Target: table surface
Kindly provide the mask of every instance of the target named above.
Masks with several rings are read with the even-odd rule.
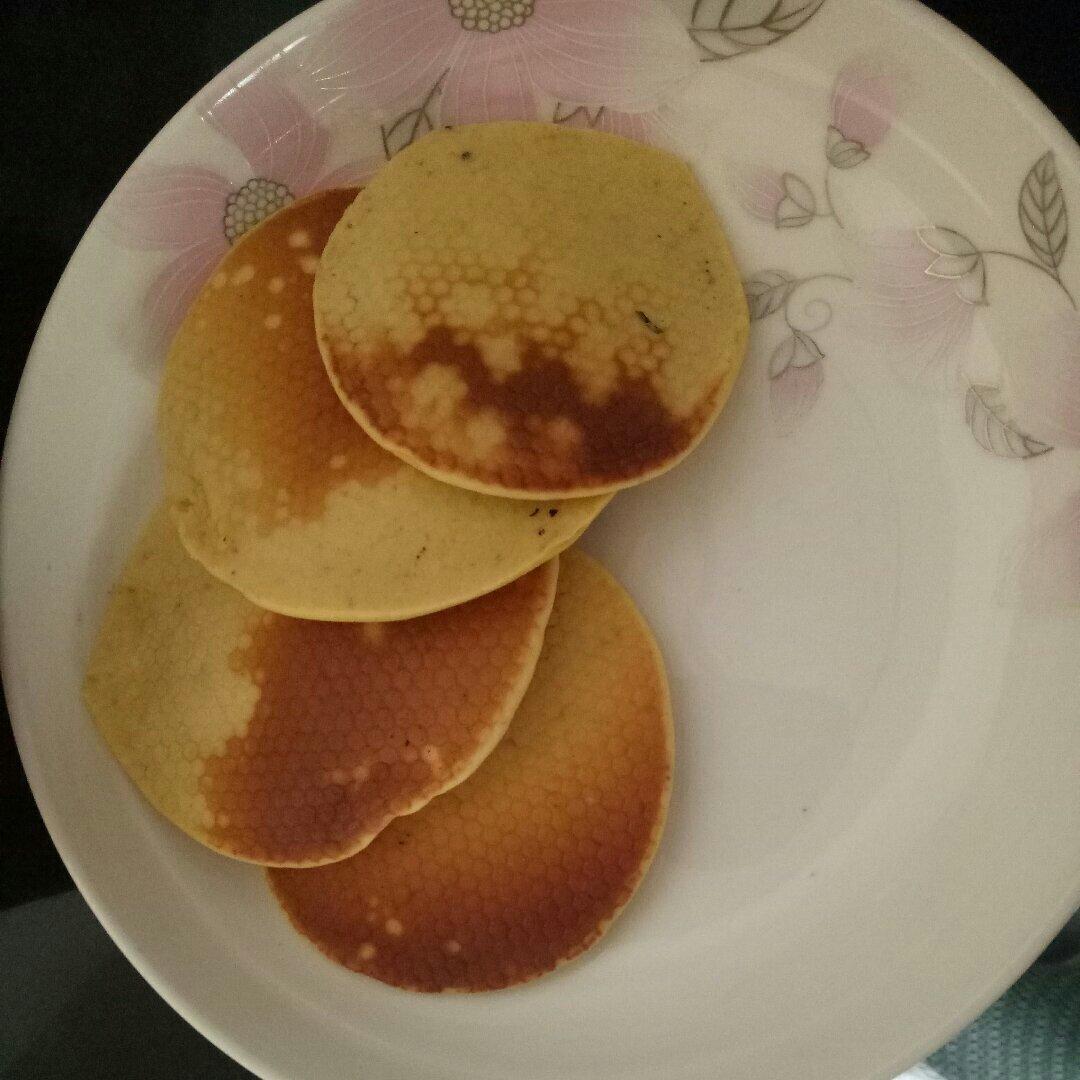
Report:
[[[0,13],[3,95],[0,229],[5,301],[0,306],[0,402],[5,430],[24,361],[51,293],[86,226],[122,173],[164,123],[231,60],[277,26],[309,6],[307,0],[172,0],[164,4],[131,0],[6,0]],[[110,1077],[208,1078],[249,1076],[180,1020],[126,963],[78,897],[38,815],[24,777],[4,709],[0,727],[0,952],[6,977],[0,981],[0,1077],[99,1076],[106,1061]],[[960,26],[1015,71],[1080,139],[1080,85],[1075,48],[1080,32],[1080,13],[1075,0],[930,0],[928,5]]]

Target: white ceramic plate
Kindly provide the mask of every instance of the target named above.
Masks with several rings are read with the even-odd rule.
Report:
[[[149,981],[204,1033],[258,1074],[276,1077],[599,1079],[606,1077],[870,1080],[893,1075],[968,1021],[1020,972],[1080,900],[1080,251],[1068,245],[1066,204],[1080,215],[1080,155],[1061,128],[1011,76],[947,24],[901,0],[516,0],[495,11],[494,0],[349,0],[315,8],[255,48],[152,143],[85,237],[51,303],[24,377],[5,453],[2,548],[5,683],[25,767],[58,848],[98,916]],[[79,702],[80,675],[107,590],[159,485],[151,427],[162,336],[237,228],[283,198],[363,173],[430,126],[508,114],[593,124],[672,144],[694,163],[727,220],[755,305],[752,353],[731,404],[704,445],[672,474],[617,498],[587,540],[633,592],[657,631],[671,670],[680,746],[669,830],[650,877],[609,938],[577,964],[515,992],[439,999],[402,993],[332,966],[287,927],[255,869],[214,856],[154,816],[105,751]]]

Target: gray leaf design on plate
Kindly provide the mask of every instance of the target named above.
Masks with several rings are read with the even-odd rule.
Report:
[[[380,130],[384,153],[388,160],[395,154],[408,146],[421,136],[434,130],[435,120],[433,113],[435,103],[441,89],[443,77],[440,77],[420,104],[415,108],[407,111],[390,123],[381,125]]]
[[[769,409],[774,429],[781,435],[789,435],[794,432],[814,407],[824,382],[824,354],[814,339],[804,331],[794,330],[776,348],[770,358],[768,375]]]
[[[973,385],[968,388],[965,400],[965,419],[979,445],[999,457],[1023,459],[1039,456],[1048,452],[1054,448],[1022,433],[1009,418],[999,388],[985,385]]]
[[[560,101],[556,103],[552,117],[552,122],[559,124],[569,124],[579,119],[591,128],[596,126],[604,112],[604,106],[592,108],[581,106],[570,105]]]
[[[1055,273],[1063,260],[1068,241],[1068,217],[1063,188],[1058,175],[1053,151],[1047,151],[1029,171],[1022,186],[1018,207],[1020,223],[1029,246],[1041,264]]]
[[[776,348],[769,359],[769,379],[776,379],[792,368],[807,368],[823,360],[824,354],[814,339],[803,331],[793,330],[791,335],[783,340]]]
[[[860,141],[845,138],[836,126],[830,125],[828,129],[827,156],[830,165],[838,169],[852,169],[870,158],[870,153]]]
[[[787,301],[796,284],[796,280],[785,272],[777,270],[767,270],[759,273],[756,277],[745,283],[745,290],[749,307],[751,321],[761,320],[781,309]]]
[[[985,302],[986,292],[986,269],[983,254],[967,237],[953,229],[935,226],[917,229],[917,234],[921,243],[934,257],[925,270],[927,276],[955,281],[958,295],[970,304],[981,304]]]
[[[823,4],[825,0],[695,0],[691,16],[690,37],[710,54],[706,59],[723,60],[776,43],[807,23]]]
[[[815,217],[817,208],[816,197],[807,183],[793,173],[785,173],[782,178],[785,195],[777,207],[775,219],[775,225],[779,228],[793,228],[805,226]]]

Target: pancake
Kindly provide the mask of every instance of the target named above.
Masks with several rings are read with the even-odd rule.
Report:
[[[558,565],[551,561],[501,589],[457,608],[412,620],[383,624],[319,623],[264,612],[207,573],[186,555],[164,511],[159,511],[145,529],[110,601],[87,671],[83,699],[112,752],[153,806],[192,837],[222,854],[267,865],[315,865],[346,857],[363,847],[396,815],[408,814],[469,775],[501,737],[532,676],[553,600]]]
[[[715,213],[688,166],[670,154],[614,135],[547,124],[503,122],[433,132],[395,156],[361,193],[332,234],[316,277],[315,301],[321,348],[337,391],[360,425],[387,450],[434,477],[471,490],[525,499],[580,496],[624,488],[670,469],[703,437],[729,395],[747,345],[748,313],[741,281]]]
[[[516,579],[569,545],[602,509],[605,499],[523,503],[477,495],[437,483],[378,447],[353,421],[330,386],[315,339],[311,294],[314,269],[328,235],[355,195],[355,189],[321,193],[286,207],[238,240],[200,295],[174,341],[166,364],[159,408],[159,430],[166,467],[166,495],[185,548],[212,573],[264,608],[303,619],[380,621],[407,618],[459,604]]]
[[[574,549],[563,556],[554,608],[535,676],[506,735],[480,769],[467,781],[410,817],[397,819],[361,853],[340,863],[311,870],[271,870],[269,883],[295,927],[338,963],[396,986],[421,991],[475,991],[501,988],[530,980],[574,957],[598,939],[630,898],[652,859],[666,815],[672,764],[672,724],[663,663],[649,631],[626,594],[600,566]]]

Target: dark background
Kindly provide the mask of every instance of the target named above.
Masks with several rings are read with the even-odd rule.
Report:
[[[310,4],[299,0],[0,0],[0,194],[0,262],[0,402],[4,431],[25,358],[50,295],[83,231],[122,173],[164,123],[233,58]],[[4,1076],[223,1077],[248,1076],[185,1027],[126,964],[74,898],[56,898],[43,908],[49,928],[63,927],[79,942],[91,1003],[62,1018],[53,1044],[6,1067]],[[1080,2],[1074,0],[934,0],[928,4],[977,39],[1032,87],[1076,137],[1080,134]],[[45,831],[24,779],[5,710],[0,721],[0,911],[72,889],[72,884]],[[29,946],[21,993],[23,1004],[50,989],[42,980],[70,978],[71,971],[42,964],[32,937],[38,932],[27,923],[0,961],[0,967],[18,961],[18,945]],[[18,911],[8,929],[19,930]]]

